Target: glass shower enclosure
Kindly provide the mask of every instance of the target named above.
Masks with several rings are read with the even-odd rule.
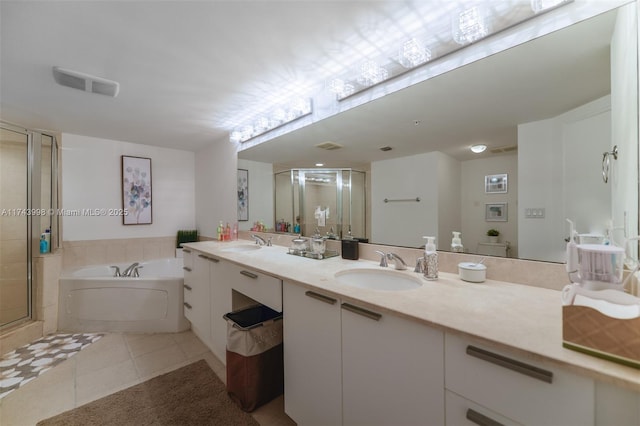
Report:
[[[311,237],[316,231],[329,238],[339,239],[351,232],[351,236],[363,238],[366,236],[366,203],[365,172],[345,168],[340,169],[293,169],[275,173],[275,205],[276,231],[294,233]]]
[[[39,241],[42,234],[49,230],[49,247],[57,248],[59,244],[58,237],[58,226],[56,213],[57,203],[57,144],[54,136],[21,128],[0,122],[0,330],[31,319],[33,314],[32,299],[32,264],[33,256],[39,255]]]

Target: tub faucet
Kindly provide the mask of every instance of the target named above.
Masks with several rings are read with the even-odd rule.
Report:
[[[397,270],[405,270],[407,269],[407,265],[403,259],[398,255],[394,253],[388,253],[387,256],[388,260],[390,260],[394,262],[395,268]]]
[[[139,267],[139,263],[138,262],[134,262],[134,263],[126,268],[121,274],[122,277],[131,277],[132,273],[136,275],[133,276],[139,276],[137,269]]]
[[[113,277],[120,277],[121,275],[121,274],[120,270],[118,266],[110,266],[110,268],[115,268],[114,274]]]

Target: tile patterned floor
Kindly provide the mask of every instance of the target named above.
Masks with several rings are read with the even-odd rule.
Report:
[[[31,426],[42,420],[137,384],[159,375],[189,364],[199,359],[205,359],[222,381],[226,381],[226,368],[191,331],[180,333],[141,334],[119,333],[105,333],[103,337],[79,352],[0,399],[0,426]],[[252,412],[253,417],[263,426],[295,426],[294,422],[284,413],[284,400],[281,396]]]
[[[5,354],[0,359],[0,399],[16,389],[24,385],[68,358],[74,355],[79,351],[101,338],[103,334],[89,333],[79,333],[74,334],[58,334],[50,335]]]

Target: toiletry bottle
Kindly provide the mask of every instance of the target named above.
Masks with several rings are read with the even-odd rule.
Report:
[[[40,253],[43,254],[48,252],[48,244],[45,237],[45,233],[41,234],[40,245]]]
[[[46,228],[44,235],[47,243],[47,252],[49,252],[51,247],[51,233],[50,228]]]
[[[223,223],[221,220],[217,228],[217,239],[218,241],[222,241],[223,237]]]
[[[230,241],[231,239],[231,228],[228,222],[227,222],[224,233],[224,240],[226,241]]]
[[[460,236],[460,232],[454,231],[453,232],[452,231],[453,235],[451,246],[452,253],[453,252],[461,253],[464,252],[464,248],[462,244]]]
[[[438,276],[438,255],[436,250],[435,241],[435,237],[427,236],[422,237],[428,240],[425,246],[425,260],[424,277],[428,280],[437,280]]]
[[[232,232],[232,239],[235,241],[239,240],[238,239],[238,223],[234,223],[233,229]]]

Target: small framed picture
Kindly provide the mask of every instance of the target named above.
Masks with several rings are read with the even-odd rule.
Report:
[[[509,175],[505,174],[496,174],[494,175],[489,175],[485,176],[485,193],[507,193],[508,185],[507,179]]]
[[[487,203],[485,209],[485,220],[488,222],[504,221],[505,223],[507,220],[507,203]]]

